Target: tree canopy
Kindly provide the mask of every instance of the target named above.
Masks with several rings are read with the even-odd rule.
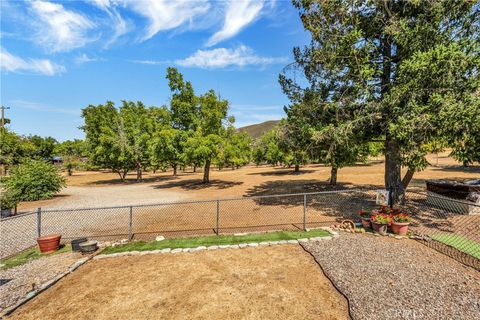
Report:
[[[295,63],[292,68],[302,71],[307,86],[301,86],[302,82],[288,77],[285,73],[280,76],[280,82],[293,104],[299,104],[307,110],[302,113],[314,123],[325,115],[333,120],[323,121],[316,135],[322,141],[336,142],[331,146],[347,148],[378,139],[384,139],[385,167],[385,186],[394,190],[397,198],[407,186],[415,171],[425,169],[426,144],[444,137],[456,156],[472,162],[478,153],[472,143],[478,142],[479,104],[479,81],[478,72],[480,64],[479,27],[479,4],[471,1],[329,1],[293,0],[294,6],[298,8],[303,25],[311,35],[311,43],[303,48],[294,48]],[[408,170],[402,179],[401,166],[406,166]]]

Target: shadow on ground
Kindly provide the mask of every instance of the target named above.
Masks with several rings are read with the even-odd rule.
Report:
[[[243,182],[236,181],[228,181],[216,179],[212,180],[208,183],[203,183],[201,179],[190,179],[186,180],[176,180],[167,182],[161,185],[157,185],[152,188],[159,189],[165,189],[179,187],[185,190],[198,190],[211,188],[222,189],[226,189],[235,186],[243,184]]]
[[[125,185],[141,183],[150,183],[167,181],[172,180],[177,178],[172,175],[173,176],[158,176],[143,178],[141,182],[136,180],[136,176],[132,175],[128,175],[126,179],[122,181],[120,178],[116,179],[102,180],[94,181],[86,183],[86,185]],[[182,176],[187,175],[191,175],[187,173],[182,173]]]

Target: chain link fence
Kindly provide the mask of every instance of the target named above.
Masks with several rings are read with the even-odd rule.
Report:
[[[103,241],[113,241],[122,239],[135,240],[152,240],[160,234],[168,238],[183,236],[242,233],[247,232],[287,230],[299,230],[335,224],[347,219],[358,221],[357,212],[362,209],[369,211],[376,207],[376,190],[340,190],[311,193],[260,196],[199,201],[187,201],[146,205],[55,210],[43,210],[0,219],[0,258],[10,256],[35,245],[37,236],[55,233],[61,234],[64,243],[79,237],[86,237]],[[478,267],[480,260],[480,206],[430,193],[408,191],[405,197],[406,201],[397,207],[411,214],[412,218],[410,229],[423,243],[447,254],[464,263]]]

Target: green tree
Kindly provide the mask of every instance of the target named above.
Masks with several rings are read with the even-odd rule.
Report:
[[[112,102],[108,102],[104,105],[97,105],[99,106],[90,105],[82,110],[82,117],[84,118],[85,124],[81,127],[85,132],[87,148],[89,156],[89,160],[94,164],[104,168],[108,168],[119,174],[120,178],[124,180],[128,172],[136,167],[135,158],[131,152],[127,135],[125,131],[125,126],[122,118]]]
[[[310,145],[311,133],[303,124],[298,121],[300,119],[289,116],[287,116],[288,120],[283,119],[278,126],[277,136],[279,147],[285,155],[285,160],[288,166],[294,165],[294,172],[299,172],[301,165],[305,164],[308,160],[308,152]],[[288,108],[287,110],[287,115],[288,115]]]
[[[21,164],[13,167],[12,168],[9,177],[5,179],[5,187],[8,193],[14,195],[13,198],[19,201],[34,201],[52,198],[57,193],[65,186],[65,180],[61,175],[55,166],[42,160],[28,160]]]
[[[188,138],[186,145],[189,151],[187,152],[204,164],[204,170],[203,183],[209,183],[209,177],[211,162],[218,157],[222,149],[226,129],[224,123],[227,119],[229,101],[220,99],[212,89],[210,91],[199,97],[199,108],[197,116],[195,120],[196,125],[196,129],[192,137]]]
[[[0,175],[4,175],[6,173],[6,169],[10,166],[18,164],[24,160],[25,158],[29,158],[34,152],[34,147],[32,143],[28,140],[5,128],[0,128]]]
[[[54,155],[54,151],[57,144],[57,140],[51,137],[41,137],[37,135],[27,137],[28,140],[34,147],[32,154],[30,155],[32,158],[44,160],[52,160]]]
[[[408,185],[415,171],[422,170],[426,165],[424,145],[431,141],[449,135],[450,145],[458,150],[459,125],[463,116],[477,120],[479,81],[478,73],[480,56],[479,47],[479,4],[473,1],[329,1],[293,0],[294,5],[299,9],[304,28],[311,33],[311,44],[302,49],[294,48],[295,66],[303,70],[305,77],[316,92],[324,91],[322,102],[334,102],[336,108],[347,109],[350,116],[342,118],[334,135],[347,134],[344,138],[348,141],[348,132],[356,132],[355,139],[368,140],[385,137],[385,186],[394,190],[394,198],[398,199]],[[403,179],[401,173],[402,165],[408,169]],[[467,137],[473,137],[473,132],[467,132]],[[462,129],[473,130],[472,125]]]
[[[56,145],[54,152],[62,158],[62,162],[64,167],[67,171],[70,177],[73,173],[73,169],[77,168],[80,164],[80,159],[88,154],[87,153],[85,143],[83,140],[77,139],[72,140],[67,140],[63,142]]]
[[[237,132],[233,125],[234,121],[234,117],[230,117],[229,122],[225,131],[225,135],[224,140],[223,147],[219,156],[218,160],[217,160],[219,167],[229,166],[233,169],[246,165],[250,162],[251,150],[251,146],[252,140],[250,136],[245,132]]]

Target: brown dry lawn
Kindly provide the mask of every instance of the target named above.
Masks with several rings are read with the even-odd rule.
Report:
[[[9,319],[349,319],[347,300],[333,286],[310,255],[299,246],[285,245],[281,246],[238,249],[228,249],[187,253],[122,257],[95,261],[88,263],[16,311]]]

